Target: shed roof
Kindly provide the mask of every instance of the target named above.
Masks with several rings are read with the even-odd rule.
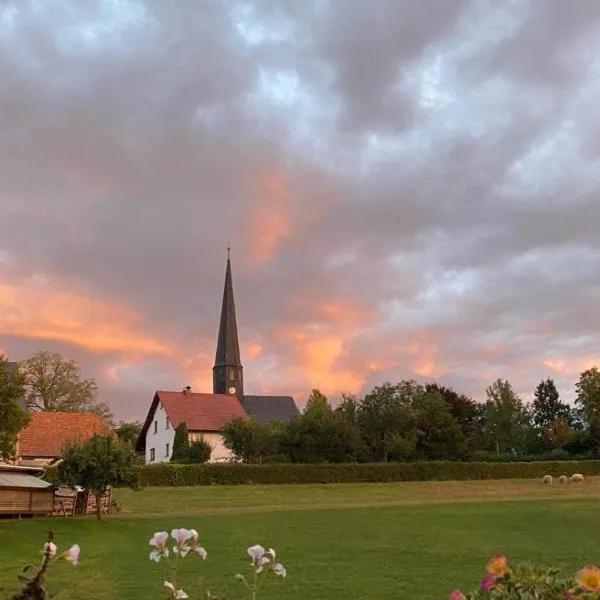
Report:
[[[52,486],[52,484],[28,474],[16,472],[2,471],[0,474],[0,488],[44,489],[46,489]]]

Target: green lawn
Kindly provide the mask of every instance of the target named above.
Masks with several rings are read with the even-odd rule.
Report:
[[[168,488],[151,488],[139,493],[118,490],[122,511],[100,523],[93,518],[66,518],[0,521],[0,599],[8,598],[15,590],[17,568],[37,558],[47,528],[52,528],[61,549],[78,542],[82,549],[81,562],[75,569],[64,563],[55,565],[46,582],[57,599],[86,598],[97,600],[162,598],[163,566],[148,561],[148,541],[154,531],[184,526],[196,528],[209,554],[206,563],[192,556],[183,563],[187,592],[208,587],[214,593],[231,599],[242,596],[243,588],[232,576],[237,572],[250,572],[245,548],[255,543],[275,547],[288,570],[288,579],[271,581],[260,596],[266,600],[292,598],[305,600],[364,599],[444,599],[455,586],[475,587],[487,556],[501,551],[516,559],[528,559],[556,565],[570,571],[590,561],[600,563],[598,501],[600,497],[600,477],[580,487],[547,487],[536,481],[507,481],[285,486]]]

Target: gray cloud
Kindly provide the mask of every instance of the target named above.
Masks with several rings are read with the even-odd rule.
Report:
[[[597,326],[599,248],[595,228],[600,216],[596,109],[600,88],[600,6],[591,0],[568,7],[558,0],[506,2],[439,0],[426,3],[380,0],[373,6],[335,0],[184,2],[13,2],[0,8],[0,109],[4,118],[0,139],[0,269],[7,288],[0,294],[0,346],[15,358],[39,347],[52,347],[78,359],[122,417],[140,417],[154,388],[181,386],[197,375],[208,380],[215,341],[226,245],[230,241],[248,387],[305,394],[317,382],[331,394],[404,377],[435,378],[480,397],[493,377],[510,377],[525,394],[544,376],[553,373],[566,391],[585,364],[598,358],[592,334]],[[89,322],[65,339],[65,318],[51,327],[39,323],[55,318],[47,311],[17,310],[13,287],[23,293],[67,293],[90,302]],[[97,303],[123,307],[138,317],[122,326],[122,337],[157,340],[172,349],[169,356],[122,348],[103,343],[104,321],[118,318]],[[248,354],[251,342],[263,346],[257,357]]]

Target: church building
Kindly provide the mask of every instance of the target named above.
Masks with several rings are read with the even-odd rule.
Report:
[[[180,391],[156,391],[136,445],[136,450],[144,452],[146,463],[170,461],[172,452],[175,430],[183,421],[187,425],[190,443],[203,437],[213,447],[210,461],[223,461],[232,458],[231,452],[224,446],[221,432],[226,423],[233,417],[249,418],[261,423],[277,420],[289,420],[300,414],[292,396],[265,396],[244,394],[244,381],[237,328],[230,256],[228,251],[225,279],[213,375],[213,393],[197,393],[187,387]]]

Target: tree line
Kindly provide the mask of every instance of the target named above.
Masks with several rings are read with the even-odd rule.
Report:
[[[577,386],[574,407],[562,401],[552,378],[542,380],[535,389],[533,402],[527,404],[516,394],[509,380],[496,379],[486,390],[486,401],[482,404],[450,388],[433,383],[423,385],[409,379],[396,384],[384,383],[362,397],[345,395],[335,408],[319,390],[313,390],[303,413],[291,421],[262,424],[237,417],[226,425],[223,432],[224,442],[238,460],[246,462],[381,462],[415,460],[511,460],[590,458],[600,457],[600,369],[593,367],[581,373]]]

